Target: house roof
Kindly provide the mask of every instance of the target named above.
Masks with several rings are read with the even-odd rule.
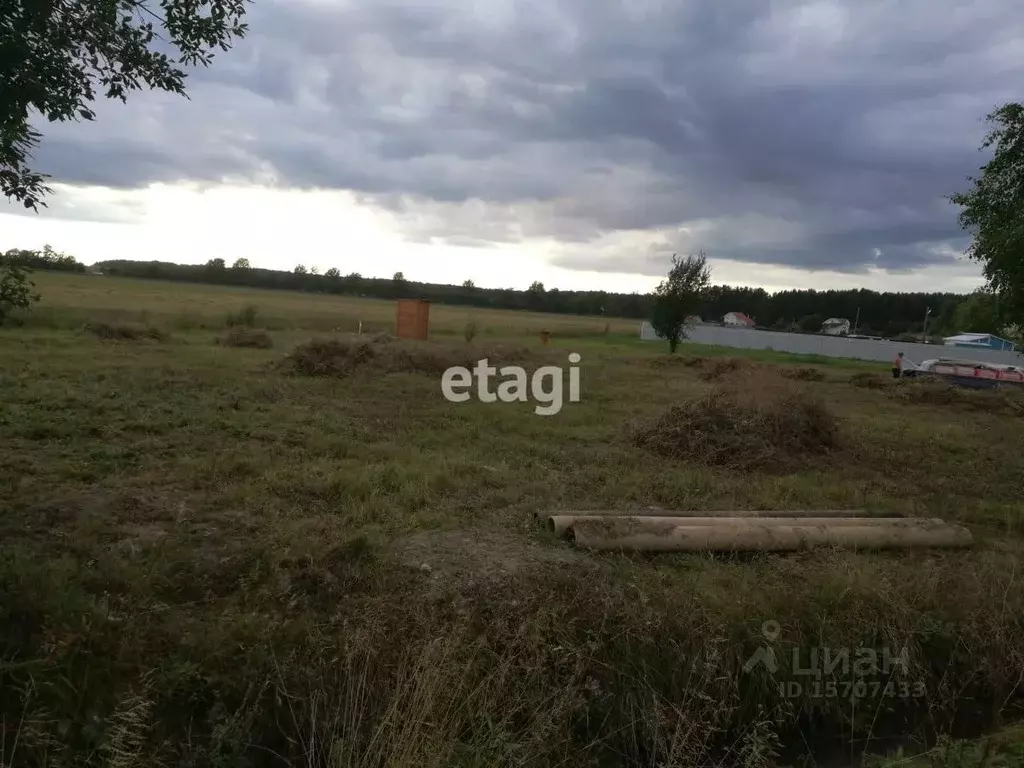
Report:
[[[740,312],[730,312],[726,315],[731,315],[742,322],[754,324],[754,320],[744,313]]]

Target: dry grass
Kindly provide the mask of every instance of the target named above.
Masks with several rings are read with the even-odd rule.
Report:
[[[779,375],[788,379],[800,381],[815,382],[822,382],[826,380],[826,376],[824,372],[819,369],[810,367],[787,367],[783,366],[779,368]]]
[[[887,389],[895,383],[895,380],[882,374],[866,371],[859,371],[850,376],[849,383],[857,387],[866,389],[881,390]]]
[[[407,342],[381,334],[371,337],[354,336],[343,338],[315,339],[299,345],[284,359],[283,364],[286,369],[301,375],[345,377],[358,370],[369,370],[376,374],[404,372],[439,376],[452,366],[474,367],[479,360],[486,358],[492,366],[509,365],[542,364],[550,355],[523,347],[491,345],[485,346],[466,345],[453,347],[432,342]]]
[[[273,347],[273,341],[269,334],[261,330],[255,330],[245,327],[237,326],[232,328],[217,339],[217,343],[224,346],[250,348],[268,349]]]
[[[765,367],[744,358],[727,357],[706,361],[702,367],[701,378],[706,381],[717,381],[741,373],[749,373],[755,370],[761,370]]]
[[[166,341],[170,337],[165,332],[155,327],[134,323],[122,323],[88,322],[83,327],[84,331],[90,333],[103,340],[122,341],[137,341],[141,340]]]
[[[808,391],[777,385],[760,384],[743,388],[717,388],[702,397],[673,406],[653,420],[632,429],[633,444],[666,457],[682,459],[705,466],[782,471],[801,465],[820,463],[837,446],[839,430],[837,420],[821,400]]]
[[[703,367],[709,359],[699,356],[673,355],[656,356],[650,360],[650,365],[655,368],[666,368],[677,367],[698,368]]]
[[[1024,467],[1017,457],[1024,421],[966,408],[899,401],[842,383],[805,391],[774,372],[780,356],[757,355],[761,364],[708,386],[698,366],[659,370],[650,360],[660,350],[578,338],[572,348],[540,348],[532,329],[551,318],[512,317],[509,347],[464,344],[465,310],[448,308],[451,345],[363,337],[374,353],[340,377],[292,375],[269,363],[275,352],[218,351],[209,344],[231,307],[222,289],[134,282],[120,304],[115,282],[90,278],[95,303],[134,314],[152,305],[155,319],[199,311],[212,324],[167,344],[113,343],[74,333],[91,314],[70,325],[1,329],[0,490],[0,761],[6,765],[285,766],[621,766],[762,765],[849,764],[862,744],[884,738],[930,742],[941,732],[977,733],[1019,715],[1024,697],[1024,591],[1021,587]],[[979,544],[968,551],[879,553],[832,551],[742,558],[683,555],[632,557],[575,551],[533,526],[532,511],[563,508],[637,509],[652,505],[695,510],[861,507],[949,519],[971,527]],[[564,361],[569,350],[582,352],[582,400],[544,419],[528,404],[447,403],[439,391],[436,360],[410,363],[400,352],[467,364],[485,356],[533,366]],[[908,649],[910,668],[899,682],[924,685],[924,697],[820,697],[792,667],[790,653],[864,648]],[[274,331],[282,349],[343,324],[336,316],[368,304],[300,295],[278,305],[239,291],[237,305],[258,304],[261,327],[301,329]],[[649,423],[677,403],[697,430],[691,460],[661,459],[621,438],[623,422]],[[760,628],[768,619],[779,623],[777,674],[743,665],[767,641]],[[480,314],[481,338],[488,339],[500,315]],[[782,682],[804,683],[802,695],[782,694]],[[731,464],[735,455],[764,461],[758,468]],[[359,354],[349,336],[339,365]],[[839,691],[858,678],[836,670]],[[820,461],[836,442],[843,460]],[[381,308],[381,329],[394,313]]]

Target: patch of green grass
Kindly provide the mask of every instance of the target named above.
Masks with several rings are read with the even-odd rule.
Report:
[[[50,285],[54,316],[81,314],[77,324],[0,330],[0,500],[0,761],[13,765],[189,765],[624,765],[765,764],[809,751],[822,758],[894,736],[923,739],[967,723],[981,730],[1014,713],[1024,664],[1024,590],[1020,590],[1023,467],[1016,457],[1024,420],[973,409],[905,403],[826,371],[826,381],[788,383],[814,391],[838,422],[840,439],[826,461],[809,458],[791,471],[730,470],[650,453],[631,444],[628,427],[740,377],[747,387],[778,380],[779,358],[755,358],[709,383],[699,367],[651,365],[664,350],[613,333],[538,343],[532,331],[551,319],[514,313],[472,314],[490,331],[466,345],[462,310],[434,309],[451,336],[409,348],[457,359],[491,349],[519,357],[528,369],[580,350],[583,399],[544,419],[531,404],[447,403],[435,367],[400,354],[335,376],[303,376],[280,364],[297,344],[325,334],[333,306],[362,311],[361,301],[305,296],[280,305],[242,290],[229,308],[225,289],[161,284],[81,276],[96,288],[71,282]],[[786,556],[597,556],[574,550],[534,527],[532,511],[550,508],[634,508],[650,505],[687,509],[868,507],[955,520],[971,527],[980,545],[969,551],[878,553],[823,551]],[[779,684],[800,679],[791,668],[744,670],[744,662],[763,644],[766,620],[778,621],[777,656],[823,647],[908,649],[906,680],[924,685],[924,697],[843,699],[785,695]],[[76,331],[102,305],[137,322],[147,301],[147,323],[187,314],[223,332],[225,312],[258,305],[259,324],[283,317],[272,348],[218,346],[208,329],[176,330],[165,344],[113,344]]]

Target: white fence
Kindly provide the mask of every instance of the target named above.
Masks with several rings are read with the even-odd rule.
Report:
[[[711,325],[697,325],[688,328],[685,342],[749,349],[758,349],[803,354],[886,362],[893,360],[899,352],[903,352],[906,358],[915,362],[942,357],[966,359],[995,363],[1018,365],[1024,364],[1024,357],[1021,353],[983,348],[966,348],[916,343],[855,339],[833,336],[723,327]],[[641,339],[651,341],[660,340],[650,323],[644,322],[641,328]]]

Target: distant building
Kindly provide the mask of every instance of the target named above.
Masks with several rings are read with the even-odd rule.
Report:
[[[738,312],[728,312],[723,318],[723,324],[732,327],[739,327],[754,328],[756,324],[754,320],[744,313]]]
[[[1012,351],[1016,348],[1013,342],[998,337],[991,334],[975,333],[963,333],[943,339],[945,346],[968,348],[983,348],[999,350]]]
[[[845,336],[849,333],[851,326],[850,320],[843,318],[829,318],[822,324],[820,332],[827,335],[841,336]]]

